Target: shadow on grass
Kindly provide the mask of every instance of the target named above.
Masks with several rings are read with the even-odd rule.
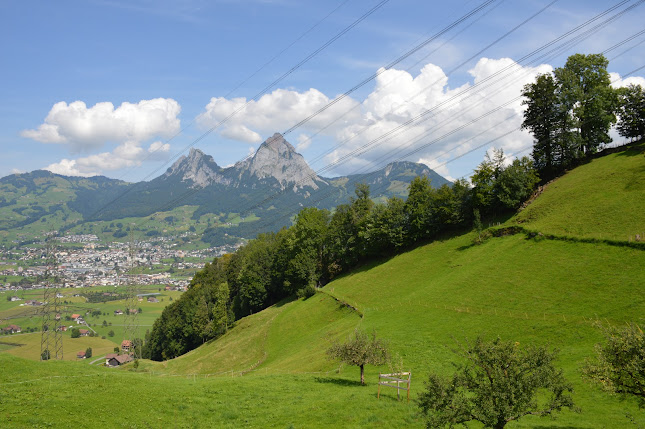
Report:
[[[636,156],[645,153],[645,142],[642,138],[640,141],[635,142],[631,142],[625,145],[615,148],[618,156]],[[602,151],[601,154],[607,152],[608,155],[612,151]]]
[[[478,245],[480,244],[476,243],[474,241],[470,243],[469,244],[460,246],[456,248],[456,250],[461,251],[465,251]]]
[[[272,305],[275,306],[277,308],[283,307],[285,305],[297,300],[298,298],[294,295],[292,295],[279,301]]]
[[[358,381],[350,380],[338,378],[328,377],[315,377],[314,380],[319,383],[323,383],[334,384],[341,386],[348,387],[365,387]]]
[[[552,429],[555,427],[557,427],[563,429],[579,429],[585,426],[559,426],[545,425],[541,425],[539,426],[532,426],[536,429]]]

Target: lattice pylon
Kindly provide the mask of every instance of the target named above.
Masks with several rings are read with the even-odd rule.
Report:
[[[57,274],[57,259],[53,242],[53,233],[49,232],[45,247],[46,255],[45,264],[43,303],[41,310],[42,321],[41,326],[41,341],[40,360],[54,359],[63,360],[63,337],[61,329],[61,308],[59,294],[59,280]]]
[[[138,292],[138,288],[136,284],[135,276],[132,272],[135,266],[136,248],[133,232],[133,228],[131,228],[130,234],[127,265],[128,267],[128,273],[125,278],[126,282],[126,310],[124,320],[124,341],[130,341],[130,347],[128,351],[135,359],[141,358],[141,345],[135,340],[138,338],[139,330],[138,310],[137,309],[138,302],[137,298]]]

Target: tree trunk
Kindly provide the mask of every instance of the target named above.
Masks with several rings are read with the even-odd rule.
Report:
[[[494,426],[495,429],[503,429],[505,426],[507,422],[505,420],[501,419],[497,421],[497,422]]]
[[[360,369],[361,383],[363,385],[365,385],[364,376],[364,364],[360,365]]]

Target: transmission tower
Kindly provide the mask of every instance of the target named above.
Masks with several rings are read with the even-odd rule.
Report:
[[[55,251],[54,240],[55,232],[51,231],[47,235],[45,243],[45,269],[43,281],[44,292],[43,295],[43,304],[41,308],[42,321],[41,328],[41,341],[40,360],[54,359],[63,360],[63,337],[61,327],[61,308],[59,294],[59,280],[57,270],[58,263]]]
[[[136,277],[133,271],[135,264],[135,259],[137,254],[136,249],[136,244],[134,238],[133,227],[131,227],[129,240],[128,253],[128,259],[126,264],[128,268],[128,273],[125,277],[126,283],[126,310],[124,320],[124,336],[122,346],[122,351],[126,351],[136,359],[141,358],[141,347],[140,340],[137,340],[139,332],[138,307],[138,295],[139,291],[136,282]]]

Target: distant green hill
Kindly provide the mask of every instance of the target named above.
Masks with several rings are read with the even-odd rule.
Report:
[[[332,282],[310,299],[284,302],[241,320],[224,336],[169,362],[142,362],[140,372],[91,370],[79,364],[29,363],[0,353],[0,385],[12,394],[3,394],[0,411],[10,427],[57,425],[55,417],[70,424],[113,425],[122,423],[124,413],[133,427],[161,426],[170,421],[179,422],[178,427],[321,427],[423,427],[415,403],[397,402],[393,390],[376,400],[378,368],[366,367],[367,387],[358,386],[358,368],[344,366],[338,374],[338,364],[328,360],[324,352],[333,339],[345,338],[356,326],[375,331],[403,361],[404,368],[412,371],[412,398],[417,398],[430,371],[453,372],[455,341],[482,335],[527,344],[547,344],[560,350],[558,362],[575,388],[574,399],[581,413],[563,412],[555,420],[527,417],[507,427],[637,427],[645,425],[645,413],[631,400],[622,401],[585,383],[579,369],[601,337],[592,322],[601,320],[616,324],[634,321],[642,323],[645,312],[645,253],[642,246],[629,246],[629,238],[645,226],[645,203],[642,174],[645,170],[644,145],[632,149],[597,159],[570,172],[553,183],[526,209],[495,229],[500,232],[480,245],[473,245],[474,233],[439,240],[388,260],[365,266]],[[82,398],[85,421],[76,416],[77,405],[71,404],[69,391]],[[103,411],[106,401],[119,413]],[[508,227],[519,225],[531,234]],[[75,377],[82,374],[92,377],[82,381]],[[49,414],[37,412],[41,409],[55,410]],[[50,381],[48,375],[64,376]],[[43,400],[29,402],[36,395]]]

